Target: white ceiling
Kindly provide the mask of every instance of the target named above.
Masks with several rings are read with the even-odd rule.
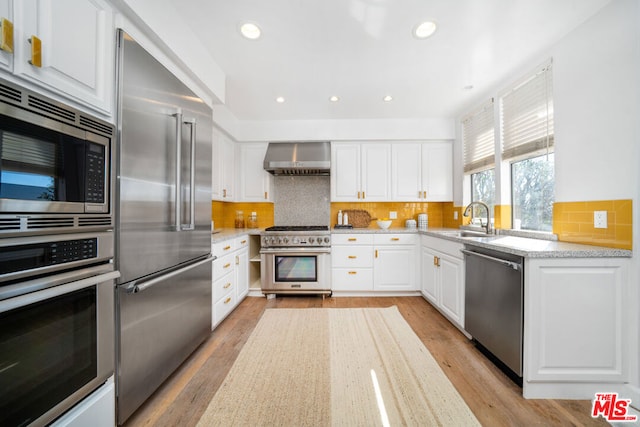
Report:
[[[508,78],[517,70],[542,56],[549,47],[611,0],[185,0],[181,0],[178,9],[227,76],[226,106],[238,120],[282,120],[381,119],[454,117],[471,102]],[[412,37],[412,28],[423,20],[432,20],[438,23],[438,31],[429,39],[419,40]],[[245,40],[239,33],[239,24],[246,21],[257,23],[262,28],[262,37],[256,41]],[[341,98],[336,104],[328,101],[333,94]],[[387,93],[395,99],[391,102],[382,102]],[[287,100],[281,104],[274,102],[279,95]],[[472,90],[463,89],[471,84]]]

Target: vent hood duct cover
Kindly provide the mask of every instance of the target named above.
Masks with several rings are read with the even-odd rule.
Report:
[[[268,146],[264,161],[264,169],[270,173],[277,175],[330,175],[330,142],[271,142]]]

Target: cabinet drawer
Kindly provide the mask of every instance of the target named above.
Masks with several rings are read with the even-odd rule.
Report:
[[[374,244],[379,245],[397,245],[395,244],[406,245],[415,244],[417,240],[417,235],[415,234],[402,233],[394,234],[374,234]]]
[[[332,271],[332,290],[343,291],[373,291],[373,270],[365,268],[355,268],[351,269],[343,268],[334,268]]]
[[[223,257],[215,260],[213,263],[213,268],[212,272],[213,276],[213,280],[216,280],[224,275],[234,271],[235,265],[235,258],[232,253],[228,255]]]
[[[238,250],[249,246],[249,237],[248,235],[244,235],[239,237],[235,239],[234,244],[234,249]]]
[[[236,249],[235,245],[236,245],[235,239],[230,239],[218,243],[212,244],[212,254],[217,257],[220,258],[227,254],[232,252]]]
[[[373,234],[332,234],[331,238],[332,240],[332,245],[338,245],[342,244],[347,245],[373,245]]]
[[[439,251],[446,254],[450,255],[459,259],[465,259],[461,251],[465,246],[461,243],[455,242],[440,238],[430,236],[422,235],[421,238],[421,245],[428,248]]]
[[[373,265],[373,248],[370,246],[359,246],[355,245],[353,246],[341,246],[333,247],[331,257],[333,267],[355,268],[372,267]]]
[[[235,293],[232,292],[223,298],[219,301],[215,303],[213,310],[213,324],[216,325],[230,313],[236,304],[236,298]]]
[[[218,302],[219,300],[235,290],[236,286],[235,279],[235,275],[230,272],[230,273],[223,276],[213,282],[213,299],[214,303]]]

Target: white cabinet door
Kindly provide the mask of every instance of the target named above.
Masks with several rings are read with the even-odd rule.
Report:
[[[439,256],[438,268],[440,277],[440,290],[439,301],[440,307],[448,316],[454,322],[463,327],[464,291],[464,269],[462,260],[443,254]]]
[[[388,201],[390,196],[391,150],[390,144],[370,144],[364,143],[361,147],[361,165],[362,169],[361,182],[361,191],[362,189],[361,199],[367,201]]]
[[[421,291],[424,297],[434,305],[438,305],[438,300],[439,296],[438,291],[438,280],[439,276],[436,261],[436,254],[430,249],[423,246],[421,248]]]
[[[97,111],[110,115],[113,109],[114,76],[115,68],[115,32],[113,11],[105,0],[21,0],[14,2],[14,12],[16,33],[15,44],[14,73],[37,84],[59,93]],[[31,44],[29,39],[35,36],[40,39],[42,48],[41,54],[42,66],[38,67],[31,64]]]
[[[452,145],[446,142],[426,143],[422,145],[422,190],[426,192],[426,201],[449,201],[453,200],[453,166]]]
[[[332,162],[331,163],[331,200],[335,202],[340,201],[351,201],[358,200],[358,196],[361,191],[361,163],[360,144],[332,144],[331,149]]]
[[[377,246],[374,250],[374,290],[385,291],[407,291],[416,290],[415,271],[415,246]]]
[[[246,248],[241,250],[237,252],[236,257],[236,281],[237,303],[238,303],[248,294],[249,290],[249,250],[247,246]]]
[[[12,25],[14,21],[13,14],[13,2],[10,0],[0,0],[0,19],[4,19],[10,22],[10,25]],[[13,68],[13,53],[4,50],[0,50],[0,69],[5,71],[12,72]],[[1,24],[0,26],[0,30],[2,30]]]
[[[234,193],[235,173],[235,143],[225,133],[214,127],[212,142],[212,199],[222,201],[232,201]]]
[[[272,183],[272,175],[265,171],[263,165],[268,143],[241,143],[236,144],[238,148],[239,166],[237,173],[239,187],[237,197],[235,201],[244,202],[260,202],[271,201],[272,193],[271,189]]]
[[[391,175],[392,189],[392,200],[403,201],[418,201],[422,200],[422,143],[402,143],[392,145],[392,171]]]

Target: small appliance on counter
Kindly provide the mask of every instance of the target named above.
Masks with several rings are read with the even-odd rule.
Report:
[[[407,219],[405,223],[405,228],[407,229],[414,230],[417,228],[416,221],[417,220],[411,219]]]

